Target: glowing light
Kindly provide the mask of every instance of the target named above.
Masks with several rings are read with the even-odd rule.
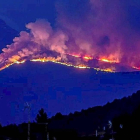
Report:
[[[109,63],[119,63],[119,61],[117,60],[111,60],[104,58],[102,58],[98,60]]]
[[[137,67],[133,66],[132,68],[139,70],[140,70],[140,67]]]
[[[115,69],[113,68],[104,68],[106,69],[97,68],[89,67],[83,64],[78,65],[74,65],[71,63],[67,63],[56,61],[54,58],[53,61],[48,59],[49,58],[40,58],[38,59],[33,59],[30,61],[38,62],[36,61],[45,62],[50,62],[48,61],[52,62],[64,65],[69,66],[76,68],[83,69],[91,69],[92,68],[98,71],[111,72],[115,72]]]
[[[7,64],[4,66],[0,68],[0,71],[5,69],[6,68],[7,68],[15,63],[10,63],[12,64]]]
[[[102,68],[94,68],[95,70],[104,72],[115,73],[115,70],[110,68],[100,69]],[[97,74],[97,73],[96,72],[96,74]]]
[[[102,61],[107,62],[111,62],[109,60],[105,59],[99,59]]]
[[[80,56],[81,58],[81,55],[75,54],[71,54],[67,53],[68,55],[79,58]]]
[[[36,61],[42,62],[46,62],[50,61],[53,62],[57,62],[59,59],[52,57],[48,57],[46,58],[45,56],[44,58],[40,58],[29,60],[31,61],[38,62]]]
[[[51,62],[60,64],[73,67],[81,69],[90,69],[92,68],[98,71],[113,72],[114,72],[116,71],[112,68],[103,68],[105,69],[98,68],[90,67],[84,64],[81,64],[83,63],[76,65],[78,64],[73,64],[73,62],[63,62],[62,63],[61,58],[48,57],[44,57],[42,58],[38,58],[32,59],[29,61],[36,62]],[[16,61],[10,64],[8,64],[4,66],[1,68],[0,69],[1,70],[2,70],[14,64],[21,64],[27,61],[25,60],[21,60],[23,61]],[[89,60],[93,59],[92,57],[88,56],[84,56],[83,58],[82,56],[81,58]],[[73,55],[73,57],[80,57],[79,55]]]
[[[89,69],[91,68],[85,65],[77,65],[79,66],[73,66],[76,68],[85,69]]]
[[[79,65],[74,65],[71,63],[66,63],[58,61],[56,60],[58,59],[53,58],[47,59],[49,58],[40,58],[36,59],[33,59],[29,61],[38,62],[51,62],[58,63],[63,65],[70,66],[77,68],[84,69],[89,68],[91,68],[85,65],[81,65],[83,64]]]
[[[109,68],[103,70],[106,72],[115,72],[113,69]]]
[[[115,67],[111,66],[106,68],[107,67],[102,67],[104,68],[100,67],[98,68],[94,67],[90,67],[87,62],[88,60],[92,60],[95,59],[103,62],[110,63],[119,63],[119,61],[114,59],[100,58],[101,59],[94,58],[90,56],[87,55],[83,56],[78,55],[74,54],[68,54],[66,55],[70,55],[74,57],[75,57],[75,58],[75,59],[74,61],[68,60],[63,61],[61,57],[54,58],[56,57],[49,57],[35,58],[30,60],[30,61],[35,62],[50,62],[57,63],[59,64],[68,66],[80,69],[95,69],[97,71],[112,72],[116,72],[116,71]],[[11,59],[12,60],[11,64],[9,61],[10,64],[6,64],[6,65],[0,68],[0,71],[14,64],[21,64],[27,61],[25,60],[23,60],[19,61]],[[139,68],[137,67],[133,67],[135,66],[131,67],[138,70],[140,70],[140,66]],[[82,58],[80,59],[81,60],[77,59],[76,58],[80,58],[78,57]]]
[[[23,61],[17,61],[14,63],[19,64],[25,63],[25,60],[21,60]]]
[[[92,60],[94,58],[89,56],[84,56],[83,58],[87,60]]]

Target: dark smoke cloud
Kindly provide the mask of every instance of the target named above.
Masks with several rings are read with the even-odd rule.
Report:
[[[61,58],[62,56],[66,59],[65,53],[77,53],[82,55],[86,54],[101,58],[106,58],[115,60],[119,60],[122,64],[126,64],[139,67],[140,65],[140,47],[139,49],[140,41],[140,2],[136,0],[73,0],[56,0],[56,8],[58,15],[56,21],[56,26],[54,30],[47,21],[41,20],[31,23],[27,24],[26,27],[31,31],[27,32],[21,32],[20,37],[16,37],[13,41],[15,42],[4,49],[2,54],[0,55],[0,59],[2,62],[7,61],[12,61],[16,58],[17,60],[25,57],[29,59],[42,55],[42,51],[47,57],[46,51],[49,50],[59,53]]]

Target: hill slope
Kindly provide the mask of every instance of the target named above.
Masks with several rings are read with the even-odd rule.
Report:
[[[11,122],[20,123],[27,120],[28,116],[26,112],[22,112],[25,102],[30,102],[32,106],[32,114],[31,118],[34,119],[38,111],[42,106],[46,111],[50,117],[59,111],[63,114],[68,114],[71,112],[79,111],[82,109],[86,109],[93,106],[102,105],[106,104],[108,101],[112,101],[116,98],[121,98],[125,96],[131,95],[131,94],[139,89],[140,81],[139,82],[140,76],[140,72],[130,73],[110,73],[100,72],[96,73],[93,69],[78,69],[57,64],[50,63],[28,62],[21,65],[14,65],[0,72],[0,92],[1,96],[0,101],[0,106],[4,106],[4,108],[0,108],[0,112],[6,112],[0,116],[0,121],[3,125],[9,123],[5,120],[6,116],[10,123]]]

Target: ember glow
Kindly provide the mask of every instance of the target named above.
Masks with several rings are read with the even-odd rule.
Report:
[[[119,63],[119,61],[115,60],[111,60],[103,58],[100,58],[102,59],[98,59],[101,61],[111,63]]]
[[[135,69],[140,70],[140,67],[132,67]]]
[[[25,60],[21,60],[23,61],[17,61],[14,63],[19,64],[25,63]]]
[[[83,58],[87,60],[92,60],[94,58],[89,56],[84,56]]]
[[[0,71],[5,69],[6,68],[7,68],[14,64],[20,64],[25,63],[25,60],[21,60],[23,61],[16,61],[12,63],[4,65],[4,66],[0,68]]]
[[[64,65],[69,66],[70,66],[77,68],[82,69],[91,68],[85,65],[79,64],[81,65],[73,65],[72,63],[68,63],[60,62],[54,58],[49,59],[51,58],[40,58],[38,59],[33,59],[30,61],[37,62],[52,62]]]
[[[110,64],[110,66],[105,66],[106,63],[113,64],[113,63],[117,63],[119,62],[111,61],[110,61],[106,59],[102,59],[98,60],[99,59],[95,59],[92,57],[80,57],[82,56],[77,57],[77,55],[68,55],[70,56],[74,59],[70,61],[71,60],[64,60],[60,57],[54,58],[56,57],[48,57],[38,58],[30,59],[31,62],[50,62],[57,63],[63,65],[70,66],[75,68],[84,69],[93,69],[98,71],[111,72],[116,72],[119,70],[116,70],[115,65],[113,68]],[[23,60],[21,61],[16,61],[12,63],[8,64],[7,64],[4,66],[0,68],[0,71],[5,69],[14,64],[21,64],[26,62],[28,60]],[[100,65],[100,62],[104,63],[102,67],[102,65],[99,66],[101,67],[99,67],[92,65],[88,64],[89,61],[93,61],[91,60],[97,60],[99,63]],[[133,70],[140,70],[136,67],[133,67]],[[80,58],[80,60],[77,59]],[[67,57],[68,59],[68,56]]]
[[[12,63],[10,64],[8,64],[0,68],[0,71],[5,69],[14,64]]]

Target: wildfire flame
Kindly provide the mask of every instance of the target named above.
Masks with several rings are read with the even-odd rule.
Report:
[[[115,67],[101,68],[91,67],[86,64],[82,63],[82,62],[81,60],[80,64],[75,64],[72,62],[64,62],[60,59],[62,58],[57,57],[59,58],[51,57],[45,57],[41,58],[35,58],[30,60],[30,61],[35,62],[51,62],[60,64],[73,67],[75,68],[84,69],[94,69],[98,71],[111,72],[116,72]],[[84,56],[82,56],[74,54],[67,54],[69,55],[75,58],[75,59],[79,58],[83,59],[83,63],[85,59],[87,61],[91,61],[96,58],[94,58],[94,57],[86,55]],[[0,70],[0,71],[5,69],[14,64],[21,64],[26,62],[26,60],[23,60],[19,61],[15,60],[15,61],[9,64],[5,64],[7,65],[1,67]],[[96,59],[99,60],[101,62],[109,63],[110,64],[119,63],[119,61],[117,60],[111,60],[104,58],[99,58],[101,59]],[[140,68],[136,67],[132,66],[134,67],[131,67],[137,70],[140,70]]]
[[[102,59],[98,59],[101,61],[111,63],[119,63],[119,60],[111,60],[104,58],[100,58]]]
[[[23,61],[17,61],[13,63],[20,64],[25,63],[25,60],[21,60]]]
[[[5,69],[6,68],[7,68],[14,64],[21,64],[27,62],[24,60],[20,61],[16,61],[12,63],[8,64],[7,64],[4,66],[0,68],[0,71]]]
[[[10,64],[8,64],[0,68],[0,71],[5,69],[6,68],[7,68],[12,65],[14,64],[12,63]]]
[[[84,56],[83,58],[87,60],[92,60],[94,58],[90,56]]]
[[[57,63],[68,66],[73,66],[73,67],[82,69],[91,68],[83,64],[78,65],[74,65],[71,63],[69,63],[59,62],[57,59],[50,57],[46,58],[43,58],[33,59],[29,61],[38,62],[52,62]]]

